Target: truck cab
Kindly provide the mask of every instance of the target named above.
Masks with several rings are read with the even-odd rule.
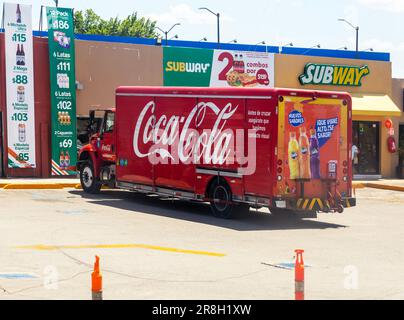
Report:
[[[89,123],[87,130],[90,136],[89,143],[82,148],[79,153],[79,157],[77,165],[77,169],[80,173],[80,181],[85,192],[92,193],[98,193],[104,183],[114,188],[115,183],[116,161],[116,146],[115,123],[115,108],[111,108],[106,110],[99,109],[90,111]],[[96,120],[101,118],[102,120],[100,123]]]

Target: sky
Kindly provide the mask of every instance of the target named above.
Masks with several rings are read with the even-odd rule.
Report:
[[[169,36],[178,35],[179,39],[198,41],[206,36],[212,42],[216,42],[216,18],[210,12],[197,10],[201,7],[207,7],[221,14],[221,42],[227,42],[237,39],[238,43],[256,44],[264,40],[267,45],[279,46],[292,42],[295,47],[312,47],[318,44],[325,49],[337,49],[346,47],[350,50],[355,50],[355,29],[337,19],[343,18],[360,27],[359,36],[359,49],[364,50],[371,48],[379,52],[390,52],[393,65],[393,77],[404,78],[404,0],[249,0],[146,0],[116,0],[112,1],[90,0],[59,0],[59,6],[83,10],[90,8],[104,18],[117,17],[123,18],[135,11],[141,16],[149,17],[157,21],[157,26],[164,30],[168,30],[174,24],[178,22],[182,24],[174,28]],[[33,5],[34,29],[38,29],[40,10],[41,5],[48,6],[55,5],[53,0],[11,0],[7,1]]]

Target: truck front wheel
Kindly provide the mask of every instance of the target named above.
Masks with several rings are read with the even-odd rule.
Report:
[[[80,175],[81,186],[86,193],[95,194],[99,193],[100,189],[101,189],[101,185],[97,180],[96,175],[95,177],[93,166],[91,162],[86,162],[81,166]]]

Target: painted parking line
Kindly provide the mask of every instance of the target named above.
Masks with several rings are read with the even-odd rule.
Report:
[[[22,246],[18,246],[14,248],[19,249],[29,250],[46,251],[50,251],[62,249],[132,249],[134,248],[139,249],[144,249],[161,251],[186,254],[201,255],[217,257],[224,257],[226,254],[213,252],[193,250],[165,247],[151,245],[139,244],[101,244],[97,245],[57,245],[59,246],[51,245],[44,245]]]
[[[27,273],[13,273],[9,272],[11,273],[0,273],[0,279],[14,280],[17,279],[35,279],[39,278],[35,275]]]

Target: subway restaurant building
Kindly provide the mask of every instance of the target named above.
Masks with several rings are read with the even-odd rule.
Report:
[[[365,60],[336,57],[327,57],[287,54],[276,54],[275,59],[275,86],[282,87],[305,89],[339,91],[346,91],[352,95],[353,107],[353,142],[359,150],[358,158],[355,162],[354,169],[355,178],[359,179],[380,178],[392,178],[397,176],[397,167],[399,163],[398,153],[390,153],[388,139],[393,133],[398,148],[400,120],[403,108],[403,81],[392,80],[392,66],[388,54],[379,57],[375,60]],[[387,130],[386,123],[393,122],[393,130]]]

